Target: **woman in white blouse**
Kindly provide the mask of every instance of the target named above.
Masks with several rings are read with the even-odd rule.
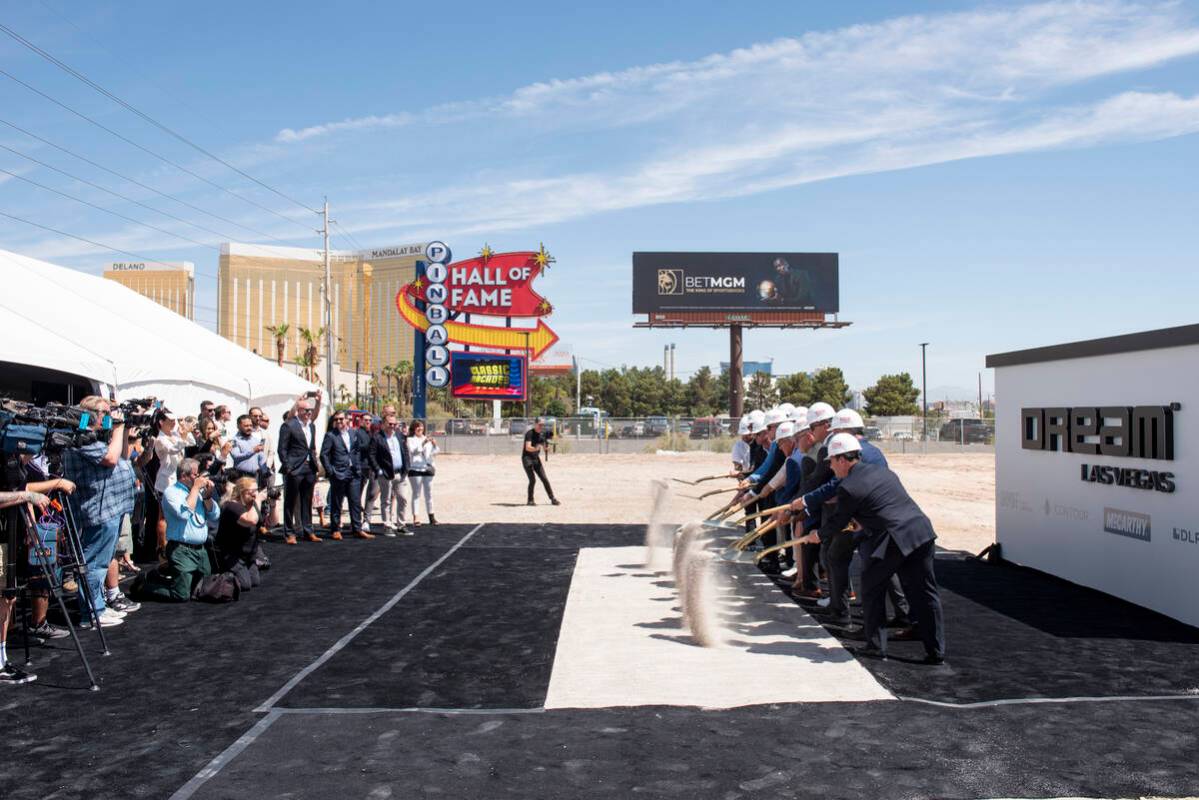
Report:
[[[410,464],[408,476],[412,496],[411,509],[414,526],[421,524],[417,520],[417,504],[423,493],[426,512],[431,525],[437,525],[432,501],[431,486],[435,472],[434,459],[439,450],[435,442],[430,438],[425,436],[425,427],[423,422],[413,420],[410,424],[406,445],[408,449]]]

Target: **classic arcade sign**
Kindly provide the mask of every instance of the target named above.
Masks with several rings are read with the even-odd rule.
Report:
[[[451,393],[453,397],[462,399],[507,400],[519,401],[525,399],[527,388],[527,357],[460,352],[453,355],[451,371]]]

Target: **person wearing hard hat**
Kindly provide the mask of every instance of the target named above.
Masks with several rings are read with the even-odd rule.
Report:
[[[816,402],[809,407],[807,417],[809,432],[813,442],[807,454],[811,457],[811,468],[803,471],[797,495],[801,495],[824,484],[833,477],[825,458],[824,442],[828,435],[836,411],[826,402]],[[811,600],[822,597],[815,575],[818,549],[808,548],[811,563],[805,561],[806,573],[799,589],[794,592],[794,597]],[[808,509],[802,525],[802,532],[806,534],[819,528],[822,510],[819,504]]]
[[[750,456],[750,440],[752,435],[750,431],[750,417],[742,416],[738,423],[737,438],[733,444],[731,455],[732,461],[732,469],[729,473],[730,477],[741,477],[752,472],[752,468]]]
[[[827,570],[829,589],[828,604],[824,610],[812,612],[825,617],[824,622],[845,627],[850,634],[859,631],[851,625],[849,602],[851,589],[850,572],[854,551],[853,537],[850,533],[830,524],[819,526],[820,556]],[[862,462],[889,467],[884,454],[864,437],[864,421],[857,411],[846,408],[837,412],[830,425],[830,434],[845,433],[853,435],[859,442]],[[835,477],[793,501],[793,508],[811,508],[819,506],[823,508],[822,518],[830,516],[826,503],[835,502],[838,481]],[[888,627],[905,628],[910,626],[909,604],[898,579],[893,577],[887,593],[896,612],[888,621]],[[902,632],[897,637],[911,638],[910,632]]]
[[[764,417],[765,431],[759,435],[759,445],[767,449],[763,460],[756,465],[753,473],[740,482],[738,487],[740,491],[739,502],[744,502],[748,499],[754,499],[754,502],[747,504],[746,509],[749,513],[754,513],[762,507],[756,499],[770,480],[781,469],[785,459],[775,440],[775,434],[778,427],[786,420],[786,416],[777,406],[767,412]],[[762,569],[768,573],[777,573],[779,569],[778,558],[775,553],[759,562]],[[772,531],[761,538],[760,542],[765,547],[773,546],[776,542],[777,531]]]
[[[785,505],[791,502],[798,492],[805,474],[813,468],[814,462],[806,455],[812,450],[814,441],[807,423],[808,408],[801,406],[794,409],[790,417],[793,427],[794,444],[782,468],[771,482],[776,483],[782,476],[781,487],[777,488],[772,502],[776,505]],[[784,577],[796,577],[793,589],[800,588],[801,579],[796,576],[802,566],[800,546],[796,545],[791,549],[789,567],[781,573]],[[789,522],[790,512],[780,511],[773,516],[779,521],[780,530],[785,524],[788,530],[803,530]],[[788,534],[783,538],[792,538]]]
[[[942,608],[934,572],[935,532],[929,519],[907,493],[896,475],[885,466],[862,462],[862,443],[850,433],[837,433],[831,437],[827,448],[830,467],[839,481],[836,491],[837,507],[831,514],[830,525],[840,531],[856,520],[858,529],[854,535],[863,559],[862,584],[865,645],[854,650],[858,655],[885,659],[886,590],[892,576],[897,575],[908,593],[917,622],[917,631],[927,651],[923,663],[933,665],[944,663],[945,645]],[[813,533],[804,538],[818,539],[818,534]]]

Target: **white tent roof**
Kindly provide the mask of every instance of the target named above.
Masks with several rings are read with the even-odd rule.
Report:
[[[7,291],[0,293],[0,322],[8,335],[0,338],[0,360],[74,373],[114,388],[119,399],[147,396],[158,397],[179,414],[194,413],[203,398],[242,409],[252,404],[273,407],[275,424],[296,397],[316,386],[119,284],[0,249],[0,269]]]

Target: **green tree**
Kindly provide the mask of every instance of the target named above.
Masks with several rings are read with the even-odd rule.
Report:
[[[692,375],[685,388],[685,412],[692,416],[707,416],[715,414],[721,409],[724,404],[720,398],[718,381],[708,366],[703,366]]]
[[[881,376],[874,385],[864,390],[863,394],[869,413],[873,416],[902,416],[919,414],[920,409],[916,401],[919,395],[919,389],[913,385],[913,380],[908,372]]]
[[[836,410],[848,405],[851,395],[841,369],[836,367],[826,367],[816,371],[812,377],[812,388],[811,403],[824,402],[832,405]]]
[[[792,374],[779,376],[776,381],[776,386],[781,402],[788,402],[798,406],[809,406],[813,401],[813,377],[806,372],[797,372]]]
[[[778,393],[773,384],[772,376],[764,372],[757,372],[750,378],[745,387],[746,401],[750,408],[768,409],[778,402]]]

